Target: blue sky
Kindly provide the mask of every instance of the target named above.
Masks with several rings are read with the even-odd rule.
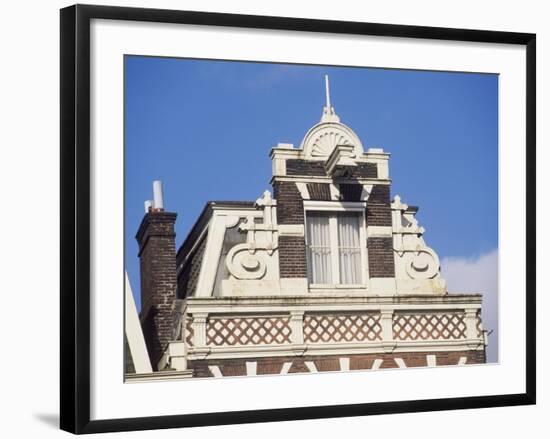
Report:
[[[498,248],[498,75],[459,73],[196,60],[127,56],[125,62],[125,218],[126,267],[135,296],[139,296],[139,265],[135,235],[143,214],[143,201],[152,198],[152,180],[163,180],[166,210],[178,213],[176,247],[180,246],[207,200],[255,200],[268,186],[271,175],[270,148],[280,142],[299,144],[307,130],[319,121],[324,103],[324,74],[330,75],[332,104],[343,122],[357,133],[365,148],[380,147],[391,154],[392,195],[399,194],[405,203],[420,206],[417,218],[426,231],[424,239],[443,258],[474,259]]]

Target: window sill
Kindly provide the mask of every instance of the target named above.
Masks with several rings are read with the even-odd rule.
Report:
[[[333,290],[340,291],[344,292],[350,290],[366,290],[368,285],[362,284],[336,284],[338,285],[330,284],[310,284],[309,287],[310,290]]]

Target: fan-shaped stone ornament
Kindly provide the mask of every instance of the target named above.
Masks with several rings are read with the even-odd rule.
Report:
[[[360,156],[363,152],[363,147],[357,135],[348,127],[341,123],[328,122],[318,124],[311,128],[303,139],[301,147],[306,158],[324,158],[328,157],[337,145],[350,145],[354,146],[354,156]]]

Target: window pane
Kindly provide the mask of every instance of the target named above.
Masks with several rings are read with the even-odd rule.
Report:
[[[360,222],[360,218],[359,214],[351,213],[343,213],[338,215],[338,234],[339,256],[340,278],[340,283],[345,284],[359,284],[362,282],[361,277],[361,252],[359,234]]]
[[[329,215],[313,213],[315,214],[308,214],[306,222],[307,226],[308,260],[308,269],[310,282],[316,284],[332,284],[331,265],[330,236],[329,225]]]

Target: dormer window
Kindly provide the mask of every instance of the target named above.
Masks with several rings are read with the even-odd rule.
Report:
[[[364,209],[364,203],[318,202],[309,202],[306,206],[306,236],[308,275],[310,287],[326,288],[353,287],[362,288],[366,282],[366,239]]]

